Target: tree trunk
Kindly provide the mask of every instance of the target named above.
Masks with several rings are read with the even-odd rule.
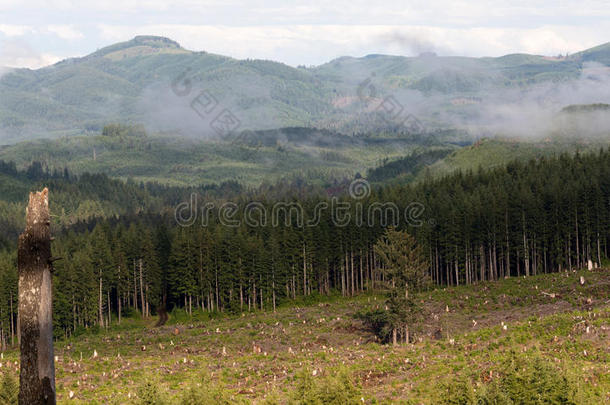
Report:
[[[10,329],[11,333],[11,346],[15,345],[14,344],[14,321],[13,302],[13,295],[11,291],[10,300],[10,321],[11,325]]]
[[[134,303],[134,307],[137,312],[138,310],[137,291],[137,287],[136,268],[136,261],[134,258],[133,265],[133,274],[134,292],[133,297]]]
[[[110,296],[110,292],[108,289],[107,293],[107,297],[108,313],[108,322],[107,326],[110,326],[112,321],[111,314],[111,305]]]
[[[303,243],[303,286],[304,296],[308,295],[307,294],[307,272],[306,263],[307,265],[306,258],[306,250],[305,243]]]
[[[342,296],[344,296],[346,295],[345,288],[345,275],[343,265],[341,267],[341,286]]]
[[[102,290],[103,289],[102,282],[101,272],[100,271],[99,286],[99,295],[98,306],[99,310],[98,317],[98,322],[99,326],[103,328],[104,327],[103,312]]]
[[[273,305],[273,311],[276,312],[276,297],[275,286],[275,282],[274,277],[272,283],[272,287],[273,293],[272,291],[273,297],[272,295]]]
[[[360,291],[364,291],[364,275],[362,267],[362,249],[360,249]]]
[[[244,302],[243,293],[243,287],[240,279],[239,291],[240,295],[240,311],[243,311]]]
[[[140,292],[140,300],[142,308],[142,316],[146,317],[145,304],[143,286],[143,262],[141,258],[139,260],[139,272]]]
[[[74,296],[74,294],[72,294],[72,303],[73,321],[73,330],[76,330],[77,324],[77,323],[76,304]]]
[[[580,258],[579,237],[578,215],[578,212],[576,209],[575,214],[575,226],[576,246],[576,256],[577,254],[576,262],[576,266],[578,270],[581,266]]]
[[[121,305],[121,300],[120,293],[117,293],[118,299],[117,298],[118,316],[118,322],[119,326],[121,323],[121,319],[122,315],[121,314],[122,310]]]
[[[261,287],[259,288],[260,306],[261,311],[265,310],[264,309],[263,304],[263,299],[262,278],[262,274],[259,279],[260,285]]]
[[[601,252],[600,254],[601,249],[600,242],[599,233],[598,231],[597,238],[597,249],[598,263],[597,263],[600,268],[601,266]]]
[[[121,320],[121,295],[120,291],[121,281],[121,267],[119,264],[118,271],[118,278],[119,282],[117,286],[117,298],[118,318],[118,323],[120,326]]]
[[[19,280],[19,317],[21,340],[20,346],[21,358],[19,404],[23,405],[56,404],[53,344],[52,301],[52,262],[51,251],[50,218],[48,202],[48,191],[46,187],[41,193],[30,193],[28,207],[26,211],[26,230],[19,238],[18,258]]]
[[[523,238],[524,256],[524,260],[525,272],[526,276],[530,277],[530,265],[529,256],[528,243],[526,235],[525,215],[523,211],[522,213],[523,223]]]
[[[506,226],[505,230],[506,240],[506,264],[505,277],[507,274],[509,278],[510,276],[510,245],[509,241],[508,224],[508,214],[506,210],[505,217],[505,222]]]

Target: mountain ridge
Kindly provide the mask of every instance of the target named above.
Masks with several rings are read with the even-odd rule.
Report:
[[[65,59],[48,66],[42,67],[38,69],[27,69],[30,70],[38,70],[64,62],[73,59],[77,60],[95,56],[103,56],[111,52],[121,49],[138,46],[147,46],[159,49],[179,49],[191,53],[209,53],[206,51],[195,51],[184,48],[176,41],[168,37],[153,35],[138,35],[129,40],[120,42],[103,47],[87,55]],[[353,59],[358,60],[373,59],[383,57],[412,59],[433,58],[457,58],[487,60],[498,60],[517,57],[536,58],[551,61],[564,59],[548,55],[531,54],[520,52],[516,52],[494,57],[489,56],[471,57],[456,55],[441,55],[425,53],[417,56],[397,55],[377,53],[369,54],[361,56],[343,55],[330,60],[319,65],[315,65],[306,69],[317,68],[344,59]],[[610,41],[569,55],[565,55],[565,59],[578,59],[588,55],[597,54],[601,52],[606,52],[610,53]],[[259,58],[249,59],[238,59],[223,55],[219,55],[229,59],[242,60],[273,61],[272,62],[283,64],[282,62]]]
[[[567,57],[557,58],[523,54],[511,54],[496,58],[422,55],[415,57],[373,54],[362,57],[340,57],[319,66],[295,68],[279,62],[257,59],[241,60],[211,53],[190,51],[169,38],[147,35],[107,46],[83,57],[68,59],[40,69],[12,69],[0,77],[0,144],[30,139],[97,132],[108,122],[142,123],[152,130],[173,130],[191,136],[215,137],[210,124],[221,110],[229,110],[238,120],[240,129],[262,130],[290,126],[312,126],[331,129],[347,134],[359,133],[407,131],[396,116],[380,109],[384,97],[393,96],[398,102],[399,109],[416,116],[427,127],[443,127],[442,116],[447,114],[468,117],[478,114],[469,104],[458,101],[467,98],[476,100],[496,89],[524,89],[540,83],[572,80],[581,76],[584,64],[591,62],[610,67],[610,42]],[[197,93],[204,91],[218,104],[213,114],[202,121],[190,106]],[[188,80],[193,89],[188,97],[180,96],[172,89],[172,82]],[[607,102],[602,98],[591,102]]]

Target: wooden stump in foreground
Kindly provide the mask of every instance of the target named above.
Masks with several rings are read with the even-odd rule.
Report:
[[[53,341],[52,300],[52,266],[49,205],[48,204],[48,188],[41,192],[31,193],[26,214],[26,230],[19,236],[18,257],[19,287],[19,319],[21,339],[20,345],[21,357],[19,405],[56,404]]]

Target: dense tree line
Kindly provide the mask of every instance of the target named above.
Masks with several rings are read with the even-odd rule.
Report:
[[[233,312],[274,309],[278,305],[308,295],[338,293],[352,295],[365,290],[386,290],[392,277],[375,247],[388,226],[395,225],[414,237],[419,249],[426,257],[428,281],[441,285],[467,284],[506,277],[529,275],[587,266],[589,262],[602,263],[608,256],[610,185],[610,152],[603,151],[593,154],[545,158],[486,171],[459,173],[410,185],[390,185],[374,189],[359,199],[331,188],[325,196],[303,184],[294,184],[290,195],[288,185],[263,186],[259,190],[242,193],[230,204],[219,194],[201,194],[189,204],[194,216],[179,227],[173,213],[134,213],[86,222],[61,232],[54,243],[54,255],[65,259],[55,263],[55,329],[58,336],[70,334],[82,327],[103,326],[135,311],[147,315],[154,314],[159,308]],[[16,293],[15,252],[6,248],[0,255],[0,318],[3,342],[10,341],[15,329]],[[331,207],[346,203],[350,221],[341,221]],[[405,222],[406,213],[414,214]]]
[[[231,196],[243,192],[243,187],[234,181],[188,188],[171,186],[155,183],[137,183],[130,179],[123,181],[113,179],[102,173],[84,173],[76,176],[66,168],[61,170],[55,169],[51,170],[41,162],[35,161],[23,170],[19,170],[14,163],[0,160],[0,247],[8,244],[8,240],[15,239],[24,226],[24,212],[29,191],[47,186],[52,192],[53,225],[55,230],[70,226],[83,227],[78,223],[95,218],[104,218],[146,212],[161,212],[165,209],[169,209],[189,197],[191,193],[195,192],[205,196]]]
[[[414,177],[420,171],[442,159],[450,153],[452,149],[432,149],[421,152],[415,151],[411,155],[392,161],[384,160],[380,166],[368,170],[367,175],[367,179],[374,182],[378,182],[390,180],[399,177]]]

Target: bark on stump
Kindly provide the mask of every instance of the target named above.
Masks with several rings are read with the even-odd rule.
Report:
[[[48,202],[48,188],[41,192],[31,193],[29,197],[29,203],[26,213],[26,230],[19,238],[18,257],[19,281],[19,314],[21,338],[20,349],[21,355],[19,405],[56,404],[53,341],[52,300],[52,266],[49,207]]]

